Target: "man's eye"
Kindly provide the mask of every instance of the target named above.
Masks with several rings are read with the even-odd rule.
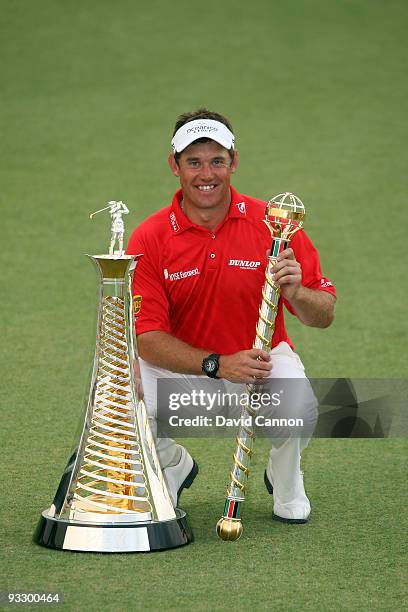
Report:
[[[195,168],[199,167],[199,162],[197,161],[190,161],[189,164],[189,166]]]

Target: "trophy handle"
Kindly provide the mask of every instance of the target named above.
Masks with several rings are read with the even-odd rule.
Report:
[[[305,213],[303,203],[293,194],[287,192],[278,195],[271,199],[267,204],[264,222],[270,231],[272,240],[271,252],[265,272],[265,279],[262,291],[262,297],[253,348],[261,349],[268,352],[271,350],[276,318],[280,296],[280,287],[275,284],[272,277],[272,270],[276,263],[278,255],[289,246],[290,241],[295,233],[303,226],[303,220]],[[216,531],[220,539],[234,541],[240,538],[243,532],[242,519],[242,513],[255,435],[253,421],[256,412],[250,406],[250,399],[253,393],[258,392],[261,387],[255,384],[247,384],[246,388],[248,400],[241,410],[240,425],[236,438],[236,446],[233,455],[233,464],[229,476],[226,499],[223,514],[216,527]]]

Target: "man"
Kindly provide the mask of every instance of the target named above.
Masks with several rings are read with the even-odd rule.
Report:
[[[303,366],[286,333],[283,316],[283,304],[305,324],[322,328],[329,326],[333,319],[335,291],[331,282],[321,275],[318,253],[303,230],[296,233],[289,248],[280,254],[274,270],[274,279],[281,289],[281,299],[276,319],[271,353],[251,348],[254,339],[268,250],[271,244],[270,233],[264,223],[265,203],[236,192],[230,184],[231,176],[237,169],[238,159],[232,127],[228,120],[220,114],[201,109],[179,116],[175,127],[168,162],[172,172],[180,181],[180,188],[175,194],[171,205],[153,214],[135,230],[129,242],[127,253],[144,253],[135,271],[134,288],[140,304],[136,326],[142,380],[147,408],[153,423],[157,404],[157,379],[176,377],[182,387],[189,388],[192,376],[222,378],[227,388],[257,381],[267,384],[269,378],[305,378]],[[309,441],[289,436],[273,443],[265,474],[265,484],[274,497],[273,518],[287,522],[302,523],[309,519],[310,503],[305,493],[300,465],[300,453]],[[190,486],[198,470],[194,461],[184,448],[169,439],[158,438],[157,448],[166,481],[175,504],[184,486]],[[309,416],[316,411],[316,402],[311,390],[302,400],[304,412]]]

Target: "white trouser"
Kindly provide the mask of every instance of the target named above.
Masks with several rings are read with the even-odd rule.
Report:
[[[305,422],[316,424],[317,416],[317,402],[310,384],[305,375],[304,367],[299,357],[286,342],[282,342],[271,351],[272,364],[271,379],[285,379],[292,378],[303,379],[301,387],[301,393],[294,396],[291,407],[296,415],[304,418]],[[205,376],[195,376],[176,373],[154,366],[140,358],[139,359],[144,397],[153,434],[156,436],[157,394],[157,381],[161,378],[173,379],[180,393],[190,393],[195,379],[200,381],[200,385],[205,384],[206,380],[210,386],[213,381]],[[290,433],[285,432],[277,439],[272,439],[272,449],[269,457],[276,464],[275,475],[279,478],[280,465],[285,465],[282,476],[289,486],[299,469],[301,451],[308,445],[311,433],[309,428],[309,437],[290,437]],[[156,446],[160,462],[163,469],[170,465],[179,451],[176,442],[169,438],[157,438]],[[223,380],[227,393],[245,393],[245,385],[238,384]],[[293,473],[293,478],[289,477]]]

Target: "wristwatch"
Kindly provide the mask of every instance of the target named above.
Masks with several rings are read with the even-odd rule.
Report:
[[[220,354],[211,354],[202,361],[202,370],[208,377],[213,378],[218,378],[217,373],[219,369],[219,360]]]

